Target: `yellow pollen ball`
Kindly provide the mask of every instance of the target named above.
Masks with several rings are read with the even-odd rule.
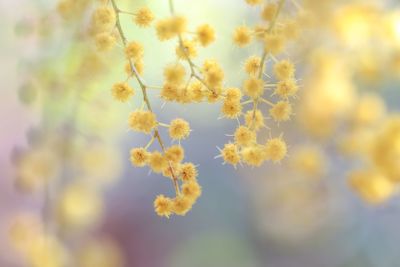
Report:
[[[154,113],[150,111],[148,111],[136,110],[131,113],[129,119],[129,125],[133,130],[146,133],[149,134],[157,125],[156,117]]]
[[[133,18],[135,24],[141,27],[149,27],[152,22],[154,19],[154,15],[151,10],[147,7],[142,7],[144,8],[140,8],[135,14]]]
[[[257,56],[251,56],[245,61],[244,68],[245,72],[249,75],[256,75],[259,73],[261,66],[261,58]]]
[[[293,78],[295,72],[295,68],[293,64],[288,60],[283,60],[275,64],[273,70],[275,75],[277,79],[281,81],[288,80],[292,78]]]
[[[125,54],[128,59],[135,59],[135,60],[139,59],[143,57],[144,51],[143,46],[138,42],[133,41],[133,42],[128,43],[125,49]]]
[[[282,121],[286,121],[290,120],[290,116],[292,115],[292,108],[291,104],[287,101],[280,101],[274,105],[269,111],[269,113],[274,120],[279,122]]]
[[[229,143],[231,144],[225,144],[225,145],[221,152],[222,157],[224,161],[225,162],[234,166],[236,166],[240,161],[240,157],[238,148],[236,144],[235,144]]]
[[[254,99],[255,99],[263,95],[264,89],[264,81],[261,79],[260,79],[253,77],[248,78],[250,79],[245,80],[243,86],[245,94],[250,97]]]
[[[295,80],[293,79],[289,79],[287,80],[278,82],[277,86],[274,92],[275,94],[284,99],[295,96],[297,93],[299,89],[297,84]]]
[[[251,35],[251,31],[248,27],[244,26],[239,26],[239,27],[235,29],[233,36],[233,41],[236,45],[240,47],[244,47],[251,43],[251,39],[252,41]]]
[[[198,173],[196,168],[194,164],[192,163],[185,163],[181,165],[181,177],[182,181],[186,182],[194,180],[196,180]]]
[[[215,41],[215,32],[213,28],[208,24],[205,24],[200,26],[196,29],[196,33],[197,39],[200,43],[201,45],[205,47],[207,46],[214,41]]]
[[[276,163],[280,161],[286,156],[287,152],[287,147],[285,141],[280,138],[274,138],[269,140],[268,140],[265,146],[265,154],[267,159],[271,160]]]
[[[264,118],[264,116],[262,112],[258,109],[256,109],[255,112],[252,110],[247,111],[245,115],[245,123],[247,127],[256,131],[260,130],[261,128],[265,127]]]
[[[179,140],[184,139],[188,137],[190,133],[190,127],[188,122],[182,119],[176,119],[172,121],[169,127],[169,134],[172,139]]]
[[[190,181],[183,184],[182,189],[182,194],[187,198],[193,200],[191,201],[196,201],[199,196],[201,195],[202,191],[201,186],[194,180]]]
[[[247,147],[246,147],[242,149],[241,153],[244,164],[245,163],[250,166],[253,166],[258,167],[262,165],[265,159],[265,155],[263,147],[259,145],[255,145]]]
[[[157,215],[163,217],[163,216],[169,218],[169,217],[172,213],[173,207],[173,200],[163,195],[158,195],[155,200],[154,203],[154,208]]]
[[[112,88],[112,94],[113,96],[117,101],[124,102],[128,101],[130,97],[134,96],[134,90],[126,83],[116,83],[118,84],[114,84]]]
[[[236,130],[234,134],[234,139],[235,143],[239,146],[249,146],[255,143],[256,141],[256,136],[255,132],[250,130],[248,127],[244,126],[239,126]]]
[[[131,162],[134,166],[141,167],[145,166],[146,165],[149,158],[149,152],[144,148],[133,148],[130,153],[131,156],[130,157]]]

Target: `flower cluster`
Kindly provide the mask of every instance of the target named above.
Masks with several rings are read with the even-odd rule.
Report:
[[[285,1],[279,1],[275,3],[263,3],[263,1],[246,1],[249,5],[260,8],[260,15],[262,23],[251,28],[243,25],[236,28],[233,34],[233,41],[239,48],[247,47],[253,42],[257,42],[262,48],[262,55],[252,55],[244,62],[244,70],[247,77],[243,82],[242,88],[230,88],[225,91],[225,96],[223,100],[222,113],[224,117],[238,120],[239,125],[233,134],[234,140],[222,148],[218,157],[222,157],[225,163],[235,166],[239,163],[244,163],[251,166],[259,166],[266,161],[279,162],[287,155],[287,146],[282,137],[271,138],[262,143],[258,141],[262,128],[269,128],[265,123],[267,115],[277,123],[288,121],[293,114],[292,107],[290,100],[296,96],[299,88],[295,75],[295,66],[291,60],[284,58],[278,58],[285,50],[286,45],[298,35],[297,25],[288,19],[277,22],[280,14],[285,5]],[[271,76],[267,74],[266,67],[268,58],[272,60],[273,64]],[[245,109],[246,104],[252,104],[253,108]],[[243,119],[243,125],[239,122]]]
[[[112,86],[112,94],[115,100],[122,102],[128,102],[137,96],[137,92],[140,91],[143,103],[140,108],[133,110],[130,115],[128,121],[130,129],[150,136],[149,142],[141,147],[132,148],[130,152],[130,159],[133,166],[138,167],[149,167],[152,172],[160,174],[172,180],[176,194],[173,199],[162,195],[157,196],[154,202],[154,208],[158,215],[168,217],[172,214],[185,215],[191,208],[201,194],[201,187],[197,181],[197,168],[193,163],[184,161],[185,152],[180,143],[189,136],[191,131],[190,124],[182,118],[173,119],[169,124],[161,122],[151,106],[151,100],[148,95],[148,89],[159,89],[161,98],[166,101],[182,103],[196,103],[204,101],[215,102],[220,96],[224,73],[218,63],[213,60],[207,60],[202,67],[198,67],[193,61],[198,54],[198,47],[208,47],[216,38],[214,28],[208,24],[199,25],[192,33],[188,31],[187,20],[185,16],[175,14],[173,1],[169,2],[171,12],[168,17],[157,19],[151,10],[147,7],[140,8],[134,12],[123,11],[119,7],[117,1],[111,1],[98,6],[92,15],[91,29],[98,51],[108,51],[120,41],[123,47],[126,61],[125,70],[127,77],[124,81],[116,83]],[[134,24],[141,28],[154,28],[157,38],[163,42],[174,39],[178,42],[175,51],[177,61],[166,65],[164,69],[164,85],[157,87],[151,87],[143,80],[144,64],[143,58],[145,51],[143,44],[138,40],[130,40],[125,34],[124,29],[120,21],[120,16],[131,16]],[[166,128],[166,133],[171,141],[178,141],[176,145],[167,146],[162,135],[162,128]],[[154,143],[158,143],[159,149],[150,150]],[[188,67],[183,66],[185,61]],[[136,82],[136,86],[130,85]]]

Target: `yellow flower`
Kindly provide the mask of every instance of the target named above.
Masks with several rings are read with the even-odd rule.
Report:
[[[113,9],[109,7],[103,6],[98,8],[97,8],[93,14],[92,19],[92,26],[96,32],[103,32],[111,30],[114,26],[116,21],[116,17]]]
[[[245,72],[249,75],[256,75],[259,73],[261,66],[261,58],[257,56],[250,56],[246,61],[244,65],[244,68]]]
[[[156,173],[161,173],[167,166],[168,168],[168,163],[166,159],[160,152],[156,151],[155,151],[151,153],[150,154],[148,161],[148,164],[152,171]]]
[[[251,35],[251,31],[248,27],[244,26],[240,26],[236,28],[233,35],[233,41],[236,45],[240,47],[244,47],[251,43],[251,39],[252,41]]]
[[[116,83],[118,84],[114,84],[112,88],[112,94],[114,98],[115,99],[121,102],[125,102],[129,100],[130,97],[134,96],[134,90],[126,83]]]
[[[256,136],[255,132],[250,130],[248,127],[244,126],[240,126],[235,130],[234,137],[235,143],[239,146],[248,146],[254,144],[256,141]]]
[[[181,165],[181,177],[182,181],[186,182],[194,180],[196,180],[198,174],[195,165],[192,163],[185,163]]]
[[[248,110],[245,115],[245,123],[247,127],[256,131],[260,130],[261,128],[265,127],[264,120],[264,116],[262,112],[258,109],[256,109],[255,112],[252,110]]]
[[[131,157],[130,158],[131,162],[134,166],[141,167],[145,166],[146,165],[149,158],[149,154],[147,150],[144,148],[133,148],[130,153]]]
[[[164,76],[165,80],[169,83],[176,84],[181,84],[183,81],[185,77],[186,73],[185,69],[183,65],[179,63],[174,63],[176,64],[171,64],[164,68]]]
[[[96,48],[100,51],[108,51],[114,47],[116,40],[114,36],[108,33],[104,32],[105,33],[100,33],[96,35],[96,39],[95,40],[96,44]]]
[[[172,199],[169,198],[164,196],[165,195],[158,195],[155,200],[154,203],[155,213],[156,211],[157,215],[163,217],[163,216],[169,218],[173,210],[173,203]]]
[[[190,133],[190,128],[189,123],[182,119],[176,119],[172,121],[169,127],[169,134],[172,139],[179,140],[184,139],[188,137]]]
[[[269,113],[272,117],[274,120],[279,122],[282,121],[287,121],[289,120],[291,115],[292,115],[292,108],[289,102],[287,101],[280,101],[274,105],[269,111]]]
[[[129,119],[129,125],[133,130],[146,133],[148,134],[157,126],[157,122],[155,114],[153,112],[149,111],[136,110],[131,113]]]
[[[262,3],[262,0],[245,0],[247,4],[254,6],[254,5],[258,5]]]
[[[197,40],[199,41],[201,45],[205,47],[207,46],[215,40],[215,32],[213,28],[208,24],[204,24],[204,25],[199,26],[196,31]]]
[[[240,101],[242,97],[242,94],[240,89],[238,88],[229,88],[225,90],[226,101]]]
[[[178,145],[174,145],[166,149],[165,153],[165,157],[171,162],[176,163],[180,163],[184,158],[184,150],[182,146]]]
[[[277,86],[274,92],[277,95],[282,98],[287,99],[287,98],[295,96],[299,89],[297,84],[295,80],[293,79],[290,79],[286,80],[278,82]]]
[[[193,203],[192,199],[189,198],[183,195],[179,195],[181,196],[177,196],[173,201],[173,212],[178,215],[184,216],[192,207]]]
[[[240,101],[236,100],[225,100],[223,103],[222,108],[221,110],[223,115],[227,118],[234,119],[239,117],[241,113],[242,109],[242,105],[241,105]]]
[[[141,27],[149,27],[151,23],[154,19],[154,15],[152,11],[147,7],[142,7],[136,12],[133,18],[135,24]]]
[[[182,41],[182,44],[179,43],[176,48],[176,54],[179,59],[183,59],[184,60],[188,58],[191,59],[197,56],[197,50],[195,41],[189,40],[187,39]]]
[[[293,64],[293,63],[288,60],[282,60],[277,63],[274,66],[273,70],[275,75],[277,79],[281,81],[288,80],[292,78],[293,78],[295,72],[295,68]]]
[[[260,167],[262,164],[265,160],[265,155],[263,147],[259,145],[252,145],[254,146],[249,146],[242,149],[241,152],[242,158],[244,163],[248,164],[250,166]]]
[[[368,170],[364,171],[356,171],[352,172],[349,176],[349,182],[352,188],[366,201],[372,204],[378,204],[383,202],[389,199],[393,194],[395,190],[394,184],[386,177],[380,173],[376,171],[372,170]]]
[[[185,197],[193,201],[196,201],[199,196],[201,195],[202,191],[201,186],[194,180],[190,180],[192,181],[185,182],[182,187],[182,193],[184,196]]]
[[[269,3],[265,5],[264,6],[262,10],[261,15],[261,16],[263,20],[271,22],[275,17],[277,12],[278,7],[276,3]]]
[[[255,99],[263,95],[264,89],[264,82],[262,79],[254,78],[256,77],[251,77],[244,81],[244,82],[243,86],[245,94],[250,97],[254,99]]]
[[[270,54],[276,55],[282,52],[285,48],[285,41],[283,37],[281,35],[277,34],[271,34],[273,33],[269,34],[266,34],[264,38],[264,48],[267,53],[272,53]]]
[[[222,157],[224,161],[225,162],[235,166],[240,162],[240,157],[237,145],[236,144],[228,143],[230,144],[225,144],[225,145],[221,152]]]
[[[144,51],[143,46],[138,42],[133,41],[133,42],[128,43],[125,49],[125,54],[128,59],[135,59],[135,60],[139,59],[143,57]]]
[[[286,156],[287,152],[287,148],[286,144],[282,138],[274,138],[268,140],[265,146],[265,152],[266,158],[273,161],[274,162],[278,162],[280,161]]]

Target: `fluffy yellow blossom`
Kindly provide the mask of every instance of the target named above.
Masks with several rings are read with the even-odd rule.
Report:
[[[264,38],[264,47],[265,51],[274,55],[276,55],[284,51],[285,45],[285,41],[283,37],[281,35],[277,34],[271,34],[266,34]]]
[[[297,84],[295,80],[293,79],[287,79],[289,80],[279,81],[274,92],[274,94],[275,94],[282,98],[286,99],[290,97],[296,96],[297,93],[299,89]]]
[[[204,86],[201,82],[196,80],[190,83],[187,89],[192,97],[192,101],[197,102],[201,102],[203,99],[205,95],[205,90]]]
[[[141,167],[145,166],[146,165],[149,158],[149,152],[144,148],[133,148],[130,152],[130,158],[131,162],[134,166]]]
[[[155,200],[154,203],[154,207],[155,211],[159,216],[164,217],[162,216],[169,218],[169,217],[172,213],[173,209],[173,200],[163,195],[158,195]]]
[[[183,65],[179,63],[174,63],[176,64],[171,64],[165,67],[164,72],[164,76],[165,80],[169,83],[176,84],[181,84],[183,81],[185,77],[186,73],[185,69]]]
[[[278,7],[276,3],[269,3],[265,5],[264,5],[262,9],[261,15],[262,19],[269,22],[273,20],[276,15]]]
[[[135,59],[135,60],[139,59],[143,57],[144,51],[142,44],[138,43],[140,42],[133,41],[129,43],[128,43],[125,49],[125,54],[128,59]]]
[[[372,170],[366,171],[356,171],[352,172],[349,176],[349,183],[352,188],[366,201],[372,204],[378,204],[383,202],[389,199],[393,195],[395,188],[393,182],[392,182],[379,172]]]
[[[243,162],[250,166],[253,166],[258,167],[262,165],[265,160],[265,154],[263,146],[257,145],[252,145],[254,146],[249,146],[242,149],[241,152]]]
[[[179,92],[180,88],[176,85],[172,83],[165,83],[162,88],[161,90],[160,97],[167,101],[176,101],[179,97]]]
[[[280,161],[286,156],[287,152],[287,148],[286,144],[282,138],[272,138],[274,139],[270,139],[266,142],[265,149],[265,155],[268,160],[272,160],[274,162],[278,162]]]
[[[150,111],[136,110],[131,113],[129,119],[129,125],[133,130],[146,133],[148,134],[149,133],[157,126],[157,122],[156,117],[154,113]]]
[[[179,195],[181,196],[177,196],[173,201],[173,212],[178,215],[184,216],[192,207],[193,203],[192,199],[187,197],[183,195]]]
[[[260,130],[261,128],[265,127],[264,118],[264,116],[262,112],[258,109],[256,109],[255,112],[252,110],[247,111],[245,115],[245,123],[247,127],[256,131]]]
[[[215,32],[213,26],[212,28],[209,24],[205,24],[200,26],[196,29],[196,36],[201,45],[205,47],[207,46],[214,41],[215,41]]]
[[[291,104],[287,101],[278,101],[271,109],[270,107],[269,113],[274,120],[279,122],[282,121],[289,121],[292,114],[292,108]]]
[[[116,42],[116,38],[111,34],[106,32],[104,32],[96,35],[95,41],[96,47],[99,51],[108,51],[113,48]]]
[[[181,176],[182,181],[186,182],[194,180],[196,180],[198,173],[196,167],[193,163],[183,163],[180,170],[181,172]]]
[[[240,162],[240,156],[238,148],[236,144],[228,143],[230,144],[225,144],[224,148],[221,150],[221,154],[224,161],[224,162],[232,165],[235,166]]]
[[[180,163],[184,158],[184,150],[182,146],[178,145],[174,145],[166,149],[165,153],[165,157],[171,162],[176,163]]]
[[[221,111],[225,118],[226,117],[232,119],[239,117],[242,111],[242,106],[239,100],[225,100],[223,103]]]
[[[115,99],[121,102],[125,102],[129,100],[133,95],[134,97],[134,90],[130,87],[128,83],[117,83],[113,85],[112,90],[112,94],[114,98]]]
[[[262,0],[245,0],[247,4],[254,6],[254,5],[258,5],[262,3]]]
[[[236,45],[240,47],[244,47],[251,43],[251,39],[252,41],[251,31],[248,27],[244,26],[240,26],[236,28],[233,35],[233,41]]]
[[[176,119],[172,121],[171,122],[169,128],[169,134],[172,139],[179,140],[184,139],[188,137],[190,133],[190,127],[188,122],[182,119]]]
[[[212,88],[216,88],[221,86],[224,78],[224,74],[223,70],[219,64],[214,60],[206,60],[203,65],[203,71],[207,85],[211,87]]]
[[[382,98],[377,95],[371,94],[366,94],[361,96],[352,113],[352,123],[359,126],[365,126],[372,125],[377,122],[385,116],[386,110],[385,104]]]
[[[255,143],[256,141],[256,136],[255,132],[250,130],[248,127],[244,126],[240,126],[235,130],[234,137],[235,144],[236,144],[239,146],[249,146]]]
[[[152,171],[156,173],[160,173],[168,166],[168,162],[164,156],[159,152],[157,151],[153,151],[155,152],[150,153],[148,160],[149,167],[150,167]]]
[[[240,89],[238,88],[229,88],[225,90],[225,96],[226,101],[240,101],[242,97],[242,94]]]
[[[138,73],[138,74],[142,75],[144,70],[144,63],[142,58],[140,58],[135,60],[134,59],[133,65]],[[133,76],[133,72],[131,64],[132,63],[128,61],[125,65],[125,72],[129,77]]]
[[[278,80],[283,81],[293,78],[295,72],[295,68],[293,64],[293,63],[288,60],[282,60],[280,61],[274,65],[273,70],[275,75]]]
[[[258,75],[259,72],[261,67],[261,58],[257,56],[251,56],[245,61],[244,68],[245,72],[249,75]]]
[[[248,96],[254,99],[255,99],[263,95],[264,91],[264,81],[255,77],[251,77],[246,80],[245,80],[243,85],[244,93]]]
[[[189,58],[191,59],[196,57],[197,56],[197,52],[196,43],[195,41],[187,39],[186,39],[182,41],[182,43],[177,45],[176,50],[176,54],[179,59],[185,59]]]
[[[105,32],[110,30],[114,27],[116,20],[115,12],[112,8],[104,6],[100,7],[98,7],[94,12],[92,18],[92,26],[96,32]]]
[[[179,34],[181,34],[186,31],[187,23],[186,18],[182,16],[174,16],[172,17],[160,20],[156,23],[156,32],[159,39],[159,40],[163,41],[168,40],[174,37]]]
[[[154,15],[152,11],[147,7],[142,7],[136,12],[133,18],[134,23],[139,26],[142,27],[149,27],[152,22],[154,19]]]
[[[182,193],[184,196],[185,197],[193,201],[196,201],[199,196],[201,195],[202,191],[201,187],[197,182],[196,180],[190,180],[192,181],[185,182],[182,186]]]

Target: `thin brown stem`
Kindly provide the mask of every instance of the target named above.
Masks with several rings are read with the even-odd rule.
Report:
[[[149,111],[153,112],[148,96],[147,91],[147,86],[134,65],[133,61],[130,59],[128,59],[133,74],[140,86],[142,92],[143,100],[146,106]],[[111,0],[111,2],[113,9],[116,14],[116,26],[119,34],[122,40],[125,49],[127,45],[127,39],[121,25],[120,18],[120,13],[123,13],[118,7],[115,0]],[[177,196],[180,194],[179,184],[178,183],[178,179],[173,169],[171,162],[169,162],[169,166],[173,179],[172,179]],[[165,154],[165,146],[157,127],[156,129],[155,127],[153,136],[156,138],[161,148],[163,153]]]

